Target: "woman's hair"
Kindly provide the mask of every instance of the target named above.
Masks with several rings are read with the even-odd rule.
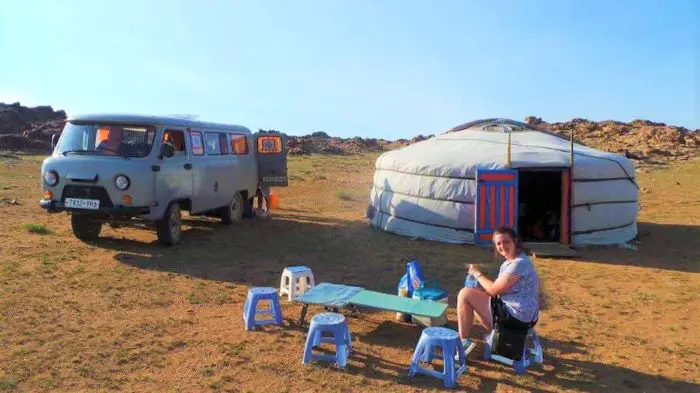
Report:
[[[495,239],[496,235],[508,235],[513,241],[515,245],[515,250],[516,254],[523,253],[527,253],[527,250],[523,247],[521,239],[519,235],[512,229],[508,227],[500,227],[494,231],[493,235],[493,239]],[[494,254],[498,257],[500,256],[494,244]]]

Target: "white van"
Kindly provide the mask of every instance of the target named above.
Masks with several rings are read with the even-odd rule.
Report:
[[[154,224],[160,242],[169,246],[181,240],[181,211],[185,210],[194,215],[219,216],[224,224],[232,224],[253,213],[251,203],[256,191],[259,179],[272,186],[287,186],[286,142],[280,133],[254,133],[242,126],[213,123],[170,117],[107,114],[75,116],[68,119],[51,156],[45,159],[42,166],[42,180],[43,198],[40,203],[49,213],[70,212],[73,233],[77,238],[88,241],[98,237],[103,224],[124,225]]]

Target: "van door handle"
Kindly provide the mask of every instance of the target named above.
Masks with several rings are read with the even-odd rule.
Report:
[[[184,167],[186,170],[190,170],[192,168],[192,164],[188,163],[183,165],[185,166]]]

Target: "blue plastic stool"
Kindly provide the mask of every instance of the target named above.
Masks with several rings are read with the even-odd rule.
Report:
[[[409,378],[414,377],[416,373],[420,373],[437,378],[442,379],[445,387],[453,389],[456,385],[456,378],[466,372],[466,359],[463,345],[456,331],[442,327],[429,327],[423,330],[418,343],[415,349],[409,369]],[[431,363],[434,358],[443,360],[444,369],[442,373],[436,371],[423,368],[419,365],[420,362]],[[436,354],[434,350],[439,346],[442,350],[442,354]],[[455,366],[455,355],[458,354],[459,363]]]
[[[304,351],[302,363],[307,364],[314,360],[328,361],[337,363],[340,368],[346,368],[352,344],[350,331],[345,317],[341,314],[329,312],[323,312],[315,315],[311,320]],[[335,344],[336,351],[335,355],[320,355],[313,354],[313,347],[319,347],[322,342]],[[331,333],[331,336],[323,336],[323,333]]]
[[[271,287],[257,287],[249,289],[247,298],[244,305],[243,318],[246,330],[252,330],[257,326],[272,324],[277,325],[282,325],[282,313],[280,303],[276,289]],[[267,310],[257,310],[258,301],[268,300],[271,307]],[[267,319],[261,319],[255,320],[257,316],[268,317]]]
[[[513,367],[513,368],[518,375],[522,375],[529,366],[536,363],[540,365],[543,361],[543,352],[540,340],[534,328],[528,329],[528,331],[523,348],[523,353],[520,360],[511,359],[504,356],[492,353],[493,349],[493,343],[495,335],[495,330],[491,331],[487,338],[484,353],[484,360],[494,360]]]

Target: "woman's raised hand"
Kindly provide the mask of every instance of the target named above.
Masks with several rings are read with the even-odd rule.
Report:
[[[474,276],[478,275],[480,272],[476,265],[472,264],[469,264],[468,267],[468,273]]]

